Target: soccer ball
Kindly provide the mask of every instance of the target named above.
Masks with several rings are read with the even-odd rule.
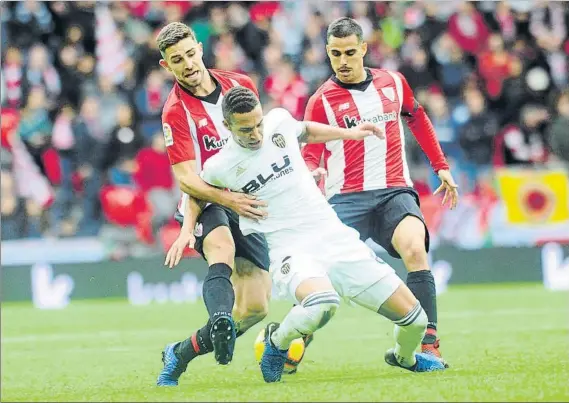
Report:
[[[299,365],[304,355],[305,351],[305,344],[302,338],[299,338],[292,341],[288,353],[287,359],[285,363],[284,372],[287,374],[292,374],[296,372]],[[260,332],[255,341],[254,346],[255,360],[260,364],[264,349],[265,327]]]

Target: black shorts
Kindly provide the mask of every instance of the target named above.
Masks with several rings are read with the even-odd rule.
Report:
[[[413,188],[405,187],[399,187],[344,194],[336,194],[328,200],[343,223],[357,230],[360,234],[360,238],[364,241],[370,238],[384,248],[392,257],[401,258],[391,243],[393,234],[398,224],[408,215],[418,217],[425,225],[425,248],[428,253],[430,240],[429,233],[422,214],[418,194]]]
[[[263,235],[259,234],[252,234],[244,236],[239,227],[239,218],[236,213],[226,208],[216,204],[209,204],[202,212],[197,221],[196,229],[194,233],[196,240],[194,248],[205,258],[203,251],[203,243],[208,234],[216,228],[224,225],[230,229],[235,245],[235,256],[246,259],[262,270],[269,271],[270,261],[268,253],[268,246]],[[183,216],[176,210],[175,218],[182,226],[183,220]]]

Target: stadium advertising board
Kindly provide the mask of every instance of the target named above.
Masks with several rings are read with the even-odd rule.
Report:
[[[37,308],[52,309],[64,308],[72,300],[113,298],[126,299],[133,305],[172,302],[176,303],[191,302],[201,298],[202,283],[207,271],[207,264],[201,259],[185,259],[178,269],[169,270],[164,267],[162,258],[132,259],[117,262],[109,261],[82,263],[38,263],[31,265],[4,266],[1,273],[2,287],[2,301],[32,301]],[[438,292],[444,292],[449,284],[465,284],[515,282],[543,282],[546,287],[553,290],[569,290],[569,247],[552,243],[540,248],[492,248],[481,250],[461,250],[450,247],[440,247],[431,254],[432,266]],[[385,260],[391,264],[403,279],[407,276],[401,261],[382,255]]]

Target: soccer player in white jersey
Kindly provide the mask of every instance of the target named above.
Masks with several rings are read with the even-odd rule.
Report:
[[[224,124],[232,134],[225,146],[205,163],[201,175],[202,179],[213,186],[254,195],[267,203],[267,217],[260,220],[240,218],[240,228],[243,234],[260,233],[265,235],[269,248],[271,276],[275,285],[297,303],[280,324],[270,323],[265,330],[265,348],[261,362],[261,371],[266,382],[278,382],[281,378],[289,346],[293,340],[316,331],[327,323],[335,313],[342,297],[386,317],[395,323],[396,345],[384,355],[388,364],[419,372],[444,370],[444,363],[435,356],[416,352],[426,330],[427,318],[419,302],[390,266],[381,260],[360,240],[357,232],[341,222],[316,185],[300,153],[299,142],[324,142],[334,140],[362,140],[370,135],[383,136],[377,126],[371,123],[363,123],[351,129],[332,127],[318,123],[297,121],[283,108],[274,109],[264,116],[257,96],[246,87],[235,87],[226,92],[222,105]],[[198,216],[203,205],[192,200],[190,212],[192,218]]]

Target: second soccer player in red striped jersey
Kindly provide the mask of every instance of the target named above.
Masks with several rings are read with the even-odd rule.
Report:
[[[303,150],[303,157],[312,171],[318,169],[323,158],[326,171],[325,193],[342,222],[359,231],[362,241],[370,238],[386,249],[391,256],[403,259],[408,272],[407,284],[422,305],[429,319],[428,328],[421,349],[440,357],[437,335],[437,315],[435,282],[428,265],[429,235],[419,205],[418,195],[414,189],[406,159],[403,118],[426,154],[442,182],[436,193],[445,190],[444,202],[449,201],[452,209],[458,201],[457,187],[450,173],[448,164],[437,140],[433,127],[422,106],[417,102],[407,80],[399,73],[386,70],[365,68],[363,59],[367,49],[361,27],[354,19],[341,18],[330,24],[327,34],[327,52],[335,74],[319,88],[309,100],[304,119],[351,129],[361,122],[373,122],[385,131],[385,140],[371,137],[359,142],[346,140],[329,142],[325,144],[309,144]]]

